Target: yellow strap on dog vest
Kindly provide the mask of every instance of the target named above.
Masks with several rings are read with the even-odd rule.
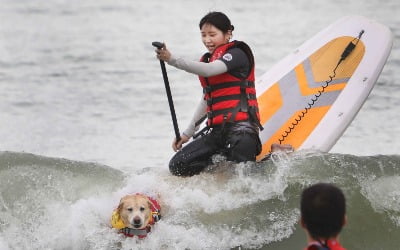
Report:
[[[111,220],[111,224],[113,228],[120,229],[124,228],[126,227],[121,218],[119,212],[118,214],[117,210],[114,210],[112,214]]]

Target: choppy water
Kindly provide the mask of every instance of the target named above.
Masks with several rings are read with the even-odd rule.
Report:
[[[110,249],[120,247],[124,249],[226,249],[237,247],[263,249],[301,249],[305,244],[305,235],[297,223],[299,215],[298,205],[300,192],[306,186],[317,181],[330,181],[343,188],[348,200],[348,223],[340,239],[348,249],[398,249],[400,228],[400,153],[398,106],[400,51],[399,45],[400,29],[400,4],[394,0],[382,3],[378,0],[334,1],[228,1],[75,1],[58,0],[52,1],[0,0],[0,249]],[[255,52],[258,76],[321,29],[344,15],[355,14],[367,16],[390,27],[395,38],[391,55],[372,93],[356,118],[330,153],[299,152],[289,157],[275,155],[273,161],[255,164],[228,166],[222,162],[218,168],[192,178],[180,178],[169,175],[167,164],[173,153],[170,147],[173,136],[173,130],[158,61],[154,57],[151,41],[164,40],[172,51],[190,58],[198,58],[203,52],[197,25],[200,18],[209,10],[222,10],[229,15],[235,27],[234,38],[248,42]],[[161,196],[164,204],[165,217],[154,228],[153,233],[143,241],[122,238],[108,227],[110,214],[121,196],[133,192],[143,192]],[[180,127],[184,128],[201,93],[196,77],[167,67]]]

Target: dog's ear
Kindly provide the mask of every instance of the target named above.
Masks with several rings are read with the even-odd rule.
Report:
[[[117,212],[120,213],[123,207],[124,203],[124,198],[121,198],[121,199],[117,208]]]
[[[152,206],[153,206],[150,200],[147,200],[147,204],[150,211],[152,211]]]

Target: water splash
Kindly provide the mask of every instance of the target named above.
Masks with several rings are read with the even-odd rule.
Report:
[[[233,248],[250,249],[295,249],[304,245],[305,237],[297,222],[299,218],[299,197],[303,188],[317,182],[331,182],[342,188],[347,198],[349,222],[341,236],[344,245],[352,249],[368,248],[373,245],[377,249],[396,249],[390,247],[399,243],[394,236],[400,232],[399,225],[400,206],[398,202],[400,175],[400,156],[380,156],[362,157],[347,155],[299,151],[290,155],[274,153],[270,161],[258,163],[245,163],[235,164],[219,160],[204,173],[190,178],[171,176],[165,168],[145,168],[128,173],[123,173],[102,165],[17,153],[4,152],[0,154],[0,246],[6,249],[154,249],[229,249]],[[124,194],[140,192],[157,197],[162,205],[163,219],[154,226],[152,231],[145,240],[126,238],[116,233],[109,223],[111,212]]]

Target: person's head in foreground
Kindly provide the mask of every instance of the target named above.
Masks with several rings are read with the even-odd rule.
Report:
[[[303,190],[301,197],[301,202],[300,206],[301,214],[301,225],[307,232],[309,246],[305,249],[343,249],[338,242],[337,238],[342,228],[346,222],[346,204],[344,195],[342,191],[334,185],[325,183],[317,183]]]

